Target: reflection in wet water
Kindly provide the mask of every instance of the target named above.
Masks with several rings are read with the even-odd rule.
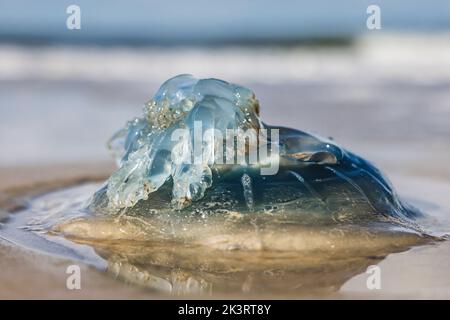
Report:
[[[327,247],[317,248],[310,250],[283,250],[263,249],[244,250],[240,249],[230,250],[216,249],[203,246],[168,242],[98,241],[94,243],[88,240],[78,241],[95,247],[97,253],[108,261],[108,270],[117,277],[128,282],[146,286],[153,289],[177,295],[190,294],[245,294],[278,295],[285,296],[302,293],[329,292],[336,290],[349,278],[364,271],[368,266],[376,263],[391,252],[403,250],[407,247],[424,241],[415,236],[398,236],[374,235],[350,235],[345,235],[347,242],[367,242],[359,246],[354,246],[346,249],[333,247],[336,239],[325,235],[323,241],[328,243]],[[294,239],[301,235],[290,235]],[[309,236],[311,232],[304,232]]]
[[[390,220],[355,220],[351,223],[308,213],[277,213],[267,212],[240,214],[236,212],[227,212],[221,215],[207,215],[159,214],[154,212],[145,217],[135,214],[118,216],[88,215],[85,208],[92,191],[99,187],[95,184],[88,184],[44,195],[33,200],[29,209],[16,214],[1,230],[1,236],[28,248],[64,256],[105,268],[113,276],[124,281],[149,288],[163,294],[181,295],[190,294],[213,295],[217,294],[285,296],[331,292],[338,289],[349,278],[364,271],[368,266],[376,263],[390,253],[405,250],[411,246],[426,243],[433,239],[418,231]]]

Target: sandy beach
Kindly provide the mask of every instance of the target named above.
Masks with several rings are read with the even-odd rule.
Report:
[[[147,299],[175,297],[158,294],[150,290],[127,284],[93,267],[81,264],[83,277],[82,290],[67,290],[65,269],[75,262],[21,248],[2,239],[0,243],[0,266],[2,270],[0,278],[3,288],[0,294],[0,298],[5,299],[23,298],[28,299]],[[450,283],[446,275],[450,264],[450,244],[446,241],[429,245],[415,247],[405,252],[391,254],[378,264],[382,273],[382,286],[380,290],[368,290],[365,283],[369,274],[363,273],[350,279],[336,292],[323,295],[303,295],[298,298],[353,299],[448,299],[450,295]],[[37,169],[17,168],[0,171],[1,190],[3,197],[2,208],[9,209],[12,213],[24,206],[23,199],[59,188],[88,181],[97,181],[107,176],[113,165],[106,163],[102,165],[59,166],[41,167]],[[447,195],[450,190],[450,181],[444,179],[436,187],[436,182],[429,178],[410,179],[400,175],[395,177],[394,182],[405,191],[414,191],[420,185],[429,201],[440,206],[448,206],[450,202]],[[444,216],[434,213],[433,217],[437,219],[448,220],[448,216]],[[2,210],[2,221],[7,222],[6,210]],[[22,180],[16,179],[25,173],[26,177]],[[270,295],[261,295],[254,298],[270,297]],[[218,296],[212,298],[228,298]]]
[[[2,288],[0,295],[0,299],[92,299],[101,297],[112,299],[116,299],[128,297],[141,298],[147,297],[148,293],[142,290],[117,283],[113,278],[107,277],[102,272],[86,266],[82,266],[82,271],[87,280],[83,284],[83,290],[67,291],[66,284],[67,275],[64,270],[74,262],[30,251],[0,239],[0,266],[2,270],[0,281]],[[35,168],[10,168],[0,170],[1,222],[7,222],[9,212],[13,212],[25,206],[27,198],[46,192],[69,185],[97,178],[102,180],[112,168],[112,164],[101,165],[55,166]]]
[[[287,126],[332,137],[341,145],[376,163],[392,181],[400,195],[426,213],[427,219],[419,222],[441,236],[450,232],[450,167],[450,151],[448,147],[450,140],[450,69],[448,37],[391,37],[362,39],[353,47],[321,50],[308,48],[270,49],[241,48],[215,49],[96,48],[48,47],[31,49],[18,46],[0,46],[0,144],[3,151],[0,158],[0,222],[7,225],[9,217],[26,207],[34,197],[59,189],[88,182],[101,182],[116,168],[105,149],[105,141],[129,119],[140,114],[142,106],[152,95],[162,80],[179,73],[191,72],[198,76],[213,76],[240,83],[254,89],[260,101],[262,117],[269,123]],[[67,291],[65,270],[72,261],[30,250],[0,239],[0,299],[25,298],[30,299],[117,298],[132,299],[169,297],[116,279],[112,275],[83,264],[83,290]],[[337,289],[328,293],[301,295],[297,298],[378,299],[450,299],[450,279],[447,274],[450,264],[450,242],[441,241],[389,255],[375,263],[380,267],[382,289],[368,290],[366,284],[368,274],[362,270]],[[81,62],[75,66],[70,61]]]

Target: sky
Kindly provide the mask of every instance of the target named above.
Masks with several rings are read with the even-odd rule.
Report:
[[[367,7],[372,4],[378,5],[381,10],[382,31],[404,31],[433,32],[450,30],[450,0],[435,0],[431,1],[419,0],[328,0],[300,1],[286,0],[282,1],[264,0],[229,0],[225,1],[203,0],[186,1],[182,0],[155,1],[131,0],[45,0],[35,1],[13,0],[0,0],[0,41],[19,41],[90,42],[127,41],[165,43],[192,43],[206,41],[222,41],[245,40],[249,41],[290,40],[321,37],[347,37],[366,32]],[[66,29],[67,7],[73,3],[81,8],[81,30],[74,31]]]

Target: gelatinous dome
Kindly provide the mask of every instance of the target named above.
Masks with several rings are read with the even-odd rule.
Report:
[[[400,201],[388,180],[369,162],[329,141],[298,130],[264,124],[259,117],[259,105],[252,91],[241,86],[215,79],[197,79],[189,75],[179,75],[165,82],[144,108],[144,116],[131,121],[111,139],[109,145],[120,167],[111,176],[104,187],[96,193],[90,206],[114,213],[125,208],[137,210],[188,210],[216,213],[223,211],[312,211],[339,216],[339,212],[355,212],[359,215],[378,215],[403,218],[411,217],[419,213]]]

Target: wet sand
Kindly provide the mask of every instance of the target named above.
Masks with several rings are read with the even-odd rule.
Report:
[[[73,185],[82,183],[86,181],[101,181],[110,174],[114,168],[113,162],[96,163],[86,163],[46,165],[12,167],[0,167],[0,208],[12,212],[16,211],[26,206],[26,198],[34,196],[69,185]]]
[[[347,50],[324,51],[302,48],[291,50],[232,49],[213,52],[187,49],[183,51],[86,49],[0,47],[0,57],[9,63],[0,65],[0,145],[3,152],[0,158],[0,220],[28,204],[26,199],[61,187],[93,180],[100,181],[110,174],[114,167],[104,147],[106,139],[127,120],[140,113],[141,107],[162,81],[176,74],[190,72],[198,76],[214,76],[239,83],[254,89],[261,103],[263,118],[269,123],[287,126],[334,137],[337,143],[372,161],[385,172],[401,195],[418,204],[432,217],[430,224],[448,233],[450,224],[450,148],[450,98],[449,45],[439,37],[431,39],[374,38]],[[67,290],[65,269],[69,261],[25,250],[0,240],[0,298],[155,298],[154,292],[130,286],[91,267],[81,267],[87,281],[80,292]],[[369,291],[365,284],[368,275],[363,272],[346,282],[338,292],[315,297],[325,298],[450,298],[450,242],[445,241],[389,255],[380,262],[382,290]]]
[[[351,135],[354,129],[352,119],[342,118],[341,124],[335,125],[332,121],[334,112],[331,100],[329,104],[321,104],[326,113],[322,116],[314,109],[306,109],[305,117],[299,117],[299,123],[286,118],[286,113],[272,114],[270,109],[266,110],[267,117],[278,119],[277,123],[285,123],[294,127],[330,125],[334,127],[339,141],[378,164],[387,174],[400,194],[420,203],[429,212],[444,226],[449,226],[450,190],[450,172],[446,164],[450,159],[450,154],[445,147],[446,137],[441,134],[436,140],[433,135],[428,139],[418,139],[408,131],[400,135],[401,130],[388,133],[391,126],[398,126],[397,122],[383,123],[384,119],[374,120],[369,124],[373,129],[382,124],[382,131],[369,131],[372,135],[365,136]],[[0,282],[4,289],[0,293],[0,298],[12,299],[17,298],[61,298],[65,299],[80,298],[166,298],[151,291],[128,285],[92,267],[82,266],[82,272],[86,280],[82,291],[68,291],[65,286],[66,278],[65,269],[70,262],[64,259],[56,258],[25,250],[0,240]],[[362,298],[394,298],[420,299],[425,298],[450,298],[450,285],[448,274],[450,263],[450,242],[444,242],[414,248],[402,253],[391,254],[379,263],[382,274],[382,290],[368,290],[365,283],[368,275],[361,270],[361,274],[347,281],[338,292],[316,295],[302,295],[298,298]],[[89,181],[100,181],[107,177],[114,168],[113,162],[99,161],[91,163],[63,163],[59,164],[14,166],[6,165],[0,168],[0,217],[5,220],[6,211],[14,212],[27,205],[26,197],[35,196],[66,186]],[[286,108],[296,108],[292,102],[286,100]],[[422,127],[422,131],[432,127],[432,123],[425,123]],[[383,135],[373,137],[374,133]]]
[[[113,279],[105,277],[101,272],[86,266],[82,266],[81,272],[88,277],[82,285],[87,290],[67,290],[66,285],[67,276],[65,270],[71,261],[56,258],[33,252],[19,247],[0,239],[0,282],[2,286],[0,293],[0,299],[68,299],[97,298],[106,292],[110,293],[104,297],[117,298],[127,294],[139,295],[139,289],[118,286]],[[9,214],[21,208],[26,205],[26,198],[33,196],[71,184],[84,181],[88,175],[101,177],[107,174],[107,169],[100,174],[101,169],[108,167],[95,165],[57,166],[43,166],[39,168],[21,167],[0,169],[0,214],[1,219],[4,223]],[[123,294],[119,292],[122,287]]]
[[[138,286],[127,284],[100,270],[78,263],[81,267],[82,277],[82,290],[67,290],[66,285],[66,268],[74,262],[27,250],[1,240],[0,245],[0,282],[4,289],[0,294],[0,298],[7,299],[23,298],[28,299],[92,299],[97,298],[114,299],[168,298],[170,297]],[[391,254],[385,259],[378,263],[382,276],[382,290],[368,290],[366,286],[367,275],[360,269],[360,274],[350,279],[337,291],[303,294],[297,298],[378,299],[404,298],[411,299],[434,298],[450,298],[450,282],[447,274],[450,263],[450,242],[442,242],[413,248],[405,252]],[[47,192],[54,189],[87,181],[101,180],[109,174],[114,165],[106,163],[101,165],[89,164],[74,166],[61,165],[36,168],[17,168],[0,171],[3,220],[8,208],[13,215],[15,210],[20,209],[24,198]],[[423,189],[431,204],[448,206],[450,201],[446,196],[450,191],[450,181],[443,180],[440,184],[428,178],[411,179],[400,175],[394,177],[394,181],[406,194],[419,188]],[[270,298],[270,295],[262,295],[255,298]],[[444,216],[435,216],[436,218],[449,220]],[[275,298],[284,298],[278,294]],[[221,296],[211,296],[216,299]]]
[[[124,299],[128,298],[139,299],[147,298],[151,297],[151,293],[140,288],[131,286],[121,283],[99,271],[93,268],[79,264],[82,277],[81,284],[81,290],[68,290],[66,286],[66,281],[68,276],[65,272],[68,266],[74,263],[67,260],[51,257],[28,251],[1,241],[0,242],[0,267],[2,271],[0,275],[0,281],[2,288],[0,292],[0,299],[112,299]]]
[[[74,262],[26,250],[0,239],[0,281],[2,288],[0,292],[0,299],[83,299],[106,298],[113,299],[131,297],[138,299],[148,297],[149,293],[139,288],[133,287],[119,283],[112,278],[106,277],[104,273],[91,267],[80,265],[82,276],[82,290],[67,290],[66,285],[67,275],[64,271]],[[104,178],[112,168],[112,164],[106,163],[102,165],[56,165],[33,168],[28,167],[4,168],[0,169],[0,216],[3,223],[7,219],[8,215],[24,206],[27,198],[68,185],[75,184],[88,180]]]
[[[343,285],[336,297],[345,298],[377,299],[450,299],[450,279],[448,275],[448,271],[450,266],[450,242],[444,242],[431,245],[416,247],[402,253],[391,254],[384,260],[378,264],[381,271],[381,290],[368,290],[366,284],[369,274],[363,273],[353,278]]]
[[[436,244],[415,247],[405,252],[388,255],[385,259],[378,264],[381,274],[381,290],[367,290],[366,281],[369,275],[364,273],[357,276],[348,281],[342,286],[338,295],[343,298],[392,299],[402,298],[409,299],[450,299],[450,278],[448,273],[450,266],[450,241],[435,243]],[[407,194],[413,195],[419,190],[423,199],[427,199],[428,203],[443,208],[450,208],[450,181],[446,178],[439,181],[434,178],[427,177],[415,178],[400,176],[394,176],[393,180],[396,185]],[[436,219],[443,228],[443,232],[448,231],[449,219],[448,210],[434,210],[430,205],[431,220]]]

